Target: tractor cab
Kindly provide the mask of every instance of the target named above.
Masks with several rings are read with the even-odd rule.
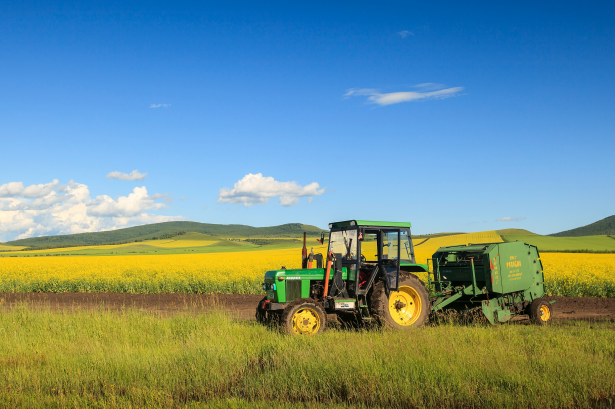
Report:
[[[341,265],[349,270],[354,270],[358,272],[358,281],[350,286],[356,296],[365,296],[377,277],[382,276],[385,280],[388,291],[397,291],[401,266],[408,267],[415,264],[415,260],[410,231],[411,223],[372,222],[351,220],[353,221],[330,223],[329,245],[328,252],[334,259],[341,258]]]
[[[288,331],[300,334],[318,332],[326,319],[327,314],[336,314],[339,321],[353,322],[376,321],[395,327],[403,328],[422,324],[425,320],[429,302],[426,287],[412,272],[427,272],[427,265],[416,264],[409,223],[350,220],[330,224],[329,238],[326,254],[307,254],[305,234],[302,255],[302,268],[290,270],[283,269],[266,272],[263,287],[267,294],[257,309],[257,319],[264,322],[281,321]],[[304,328],[293,320],[297,304],[309,309]],[[318,242],[325,244],[324,233]],[[317,260],[315,269],[313,260]]]

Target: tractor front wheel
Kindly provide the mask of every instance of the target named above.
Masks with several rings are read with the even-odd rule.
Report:
[[[299,335],[313,335],[325,331],[326,321],[326,315],[322,307],[317,301],[310,299],[299,299],[289,304],[283,311],[280,324],[283,331],[290,334]]]
[[[407,329],[422,326],[427,322],[430,310],[430,305],[428,292],[422,281],[412,274],[406,273],[400,273],[398,291],[391,291],[388,298],[384,281],[380,281],[375,284],[369,302],[369,307],[370,313],[376,320],[381,325],[396,329]]]

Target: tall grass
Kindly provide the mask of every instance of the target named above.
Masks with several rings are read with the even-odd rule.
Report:
[[[234,321],[221,313],[195,315],[189,311],[175,316],[159,316],[134,310],[57,312],[37,311],[22,306],[0,314],[0,407],[274,407],[409,407],[516,408],[581,407],[615,398],[615,332],[611,323],[577,323],[540,327],[521,325],[503,325],[495,327],[443,325],[406,332],[369,331],[361,332],[331,330],[320,336],[305,338],[286,336],[253,323]]]

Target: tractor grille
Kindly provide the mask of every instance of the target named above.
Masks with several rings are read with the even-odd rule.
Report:
[[[286,302],[291,302],[297,299],[301,298],[301,280],[287,280],[286,283]]]

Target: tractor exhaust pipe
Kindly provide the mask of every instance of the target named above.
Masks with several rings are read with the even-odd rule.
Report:
[[[307,267],[308,258],[307,256],[306,237],[306,232],[304,232],[303,239],[302,258],[302,269],[306,269]]]
[[[327,265],[325,275],[324,289],[323,298],[327,297],[328,293],[329,281],[332,264],[333,253],[331,250],[328,254],[327,259]]]

